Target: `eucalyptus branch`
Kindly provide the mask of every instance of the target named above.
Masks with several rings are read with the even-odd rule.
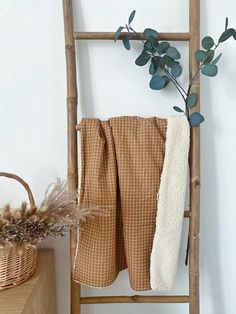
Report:
[[[143,42],[144,45],[145,43],[145,42],[140,35],[140,34],[133,29],[129,23],[129,29],[135,33],[137,37],[137,38]]]
[[[165,68],[164,70],[167,75],[171,80],[179,92],[184,101],[185,104],[186,100],[180,89],[176,83],[175,84],[175,80],[173,80],[168,70]]]
[[[185,99],[180,91],[180,89],[183,91],[186,96],[187,96],[187,94],[183,87],[178,83],[178,82],[171,74],[166,68],[165,71],[165,72],[169,74],[168,75],[175,86],[180,93],[184,100],[185,103]],[[144,45],[145,43],[145,42],[139,34],[139,33],[132,28],[130,24],[129,27],[129,29],[135,33],[138,39],[142,41],[143,43]],[[152,51],[151,53],[154,58],[155,56],[155,55]]]
[[[168,70],[167,70],[173,82],[174,81],[184,93],[186,96],[188,95],[186,91],[184,89],[179,83],[171,74]]]
[[[172,82],[184,101],[185,107],[185,112],[191,126],[195,127],[204,121],[204,117],[199,112],[195,111],[190,113],[190,111],[197,103],[198,96],[196,92],[191,93],[193,83],[198,76],[200,72],[204,75],[211,77],[217,76],[218,71],[218,67],[217,63],[223,54],[221,53],[214,58],[216,50],[221,43],[232,37],[236,40],[236,32],[234,28],[228,28],[228,18],[226,18],[225,29],[219,38],[216,44],[211,36],[206,36],[201,40],[202,49],[195,52],[195,56],[194,56],[200,65],[195,74],[190,78],[187,91],[180,84],[177,79],[182,73],[182,67],[180,63],[176,61],[180,59],[181,55],[177,48],[171,46],[169,42],[164,41],[160,42],[158,32],[155,30],[150,28],[146,28],[143,33],[143,37],[130,25],[133,20],[136,12],[134,9],[129,16],[126,26],[120,26],[117,30],[114,37],[115,42],[120,36],[122,31],[126,28],[129,32],[124,36],[123,41],[124,47],[129,51],[131,47],[130,40],[130,31],[134,33],[144,46],[142,51],[135,61],[136,65],[140,66],[144,66],[151,61],[149,68],[149,72],[152,76],[149,85],[151,89],[156,90],[164,89],[170,81]],[[172,108],[178,112],[184,112],[181,108],[175,106]]]
[[[199,68],[192,78],[190,84],[189,83],[188,93],[188,95],[190,91],[194,81],[195,80],[197,76],[200,72],[203,66],[206,64],[204,60]],[[206,59],[210,58],[213,54],[214,55],[215,50],[216,50],[220,43],[219,41],[218,44],[216,44],[214,48],[211,52],[207,57]]]

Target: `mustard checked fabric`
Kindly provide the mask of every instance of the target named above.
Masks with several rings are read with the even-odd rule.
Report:
[[[90,217],[83,223],[79,232],[73,274],[74,280],[82,284],[99,288],[109,285],[114,281],[121,270],[128,268],[129,277],[131,288],[137,291],[150,290],[170,290],[173,286],[176,269],[182,227],[187,171],[187,166],[189,142],[189,128],[187,118],[183,115],[169,119],[132,117],[122,117],[112,118],[107,121],[92,118],[82,119],[80,126],[81,156],[79,200],[81,207],[91,207],[95,206],[106,209],[107,215],[102,216]],[[169,199],[163,201],[163,195]]]

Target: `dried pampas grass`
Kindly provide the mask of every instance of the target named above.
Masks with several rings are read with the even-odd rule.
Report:
[[[80,207],[77,203],[78,194],[68,191],[67,182],[57,178],[57,181],[49,186],[46,190],[44,200],[38,208],[29,209],[24,201],[19,209],[12,210],[9,204],[5,206],[0,215],[0,248],[3,247],[15,245],[19,246],[36,246],[44,239],[50,236],[56,237],[64,235],[67,230],[74,230],[80,227],[80,223],[89,217],[104,216],[108,214],[106,209],[97,207],[98,206]]]

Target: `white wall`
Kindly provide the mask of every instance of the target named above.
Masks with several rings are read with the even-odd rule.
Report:
[[[56,0],[46,1],[23,0],[19,1],[0,0],[0,36],[1,40],[0,59],[0,169],[17,173],[30,183],[37,201],[41,201],[46,186],[58,176],[66,178],[66,112],[65,107],[66,89],[63,24],[61,1]],[[236,113],[235,98],[236,65],[235,60],[236,42],[231,40],[225,44],[218,77],[212,79],[202,77],[202,111],[207,119],[202,128],[202,196],[201,219],[201,305],[202,313],[213,314],[233,314],[236,306],[234,294],[236,273],[235,267],[236,247],[235,241],[236,231],[235,191],[236,129],[235,117]],[[149,89],[147,69],[134,66],[134,60],[138,52],[139,45],[135,44],[132,52],[127,52],[118,44],[111,42],[83,43],[78,46],[80,58],[78,64],[80,79],[80,115],[104,118],[119,115],[165,116],[172,113],[171,106],[181,104],[181,100],[173,88],[159,93]],[[188,31],[188,0],[176,1],[133,0],[112,2],[108,0],[83,0],[75,6],[77,30],[114,30],[125,21],[131,9],[138,9],[134,24],[139,31],[148,25],[161,31]],[[201,32],[217,38],[224,27],[225,15],[232,21],[232,26],[236,26],[236,6],[234,0],[218,1],[202,0]],[[68,238],[49,240],[43,246],[55,247],[56,258],[58,314],[69,314],[69,247]],[[112,313],[142,313],[183,314],[188,312],[186,305],[175,305],[133,304],[131,305],[111,305],[83,306],[83,313],[89,314]],[[126,272],[122,272],[115,283],[110,287],[101,291],[82,287],[82,295],[117,294],[132,294]],[[16,206],[26,195],[18,185],[1,179],[0,200],[1,206],[8,202]],[[187,293],[187,270],[183,264],[186,244],[186,226],[185,224],[175,293]],[[183,57],[187,56],[186,44],[179,44]],[[184,79],[188,77],[186,61]]]

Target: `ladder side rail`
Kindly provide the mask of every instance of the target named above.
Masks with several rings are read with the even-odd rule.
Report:
[[[199,314],[200,310],[199,305],[199,241],[200,219],[200,127],[195,128],[191,128],[190,149],[189,163],[190,167],[190,205],[191,215],[189,223],[189,293],[190,297],[189,310],[189,314]],[[189,52],[189,77],[190,81],[195,73],[197,72],[199,65],[194,56],[195,51],[199,49],[200,25],[200,0],[189,0],[189,29],[190,33]],[[195,80],[191,91],[198,93],[198,102],[192,111],[200,111],[200,87],[199,74]]]
[[[154,300],[147,296],[147,300],[141,298],[144,296],[113,296],[123,301],[117,303],[131,303],[135,302],[142,303],[162,303],[161,301],[167,301],[163,303],[174,303],[181,297],[184,301],[179,303],[190,303],[189,308],[190,314],[199,314],[199,240],[200,186],[200,128],[192,128],[191,132],[189,165],[190,163],[190,213],[185,212],[185,217],[190,218],[189,227],[190,242],[189,255],[189,296],[153,296]],[[63,0],[66,52],[67,80],[67,109],[68,131],[68,181],[69,189],[76,190],[78,185],[77,144],[77,134],[76,130],[77,120],[77,94],[76,71],[75,45],[74,40],[78,39],[85,40],[112,40],[114,37],[114,32],[74,32],[73,27],[73,13],[71,0]],[[194,58],[194,52],[199,48],[200,18],[200,0],[189,0],[189,33],[161,33],[161,40],[185,41],[189,41],[189,74],[190,80],[198,68],[198,64]],[[109,297],[80,297],[80,284],[74,283],[71,277],[71,313],[75,314],[80,314],[80,304],[95,304],[96,298],[100,298],[98,303],[115,303],[113,302],[104,302],[101,300],[112,301]],[[72,233],[70,238],[71,252],[71,269],[72,271],[76,242],[76,236]],[[192,92],[194,91],[200,94],[199,75],[192,87]],[[199,98],[198,103],[194,110],[199,111],[200,107]]]
[[[78,174],[77,133],[76,129],[77,121],[77,90],[76,71],[76,67],[75,44],[73,36],[74,30],[73,19],[73,15],[72,0],[63,0],[64,29],[65,33],[65,50],[66,56],[67,90],[67,126],[68,134],[67,132],[68,162],[68,170],[67,174],[68,182],[68,188],[72,191],[76,191],[78,187]],[[80,314],[80,285],[74,282],[72,275],[76,245],[77,238],[76,233],[70,232],[70,260],[71,280],[70,289],[71,294],[70,313],[75,314]]]

